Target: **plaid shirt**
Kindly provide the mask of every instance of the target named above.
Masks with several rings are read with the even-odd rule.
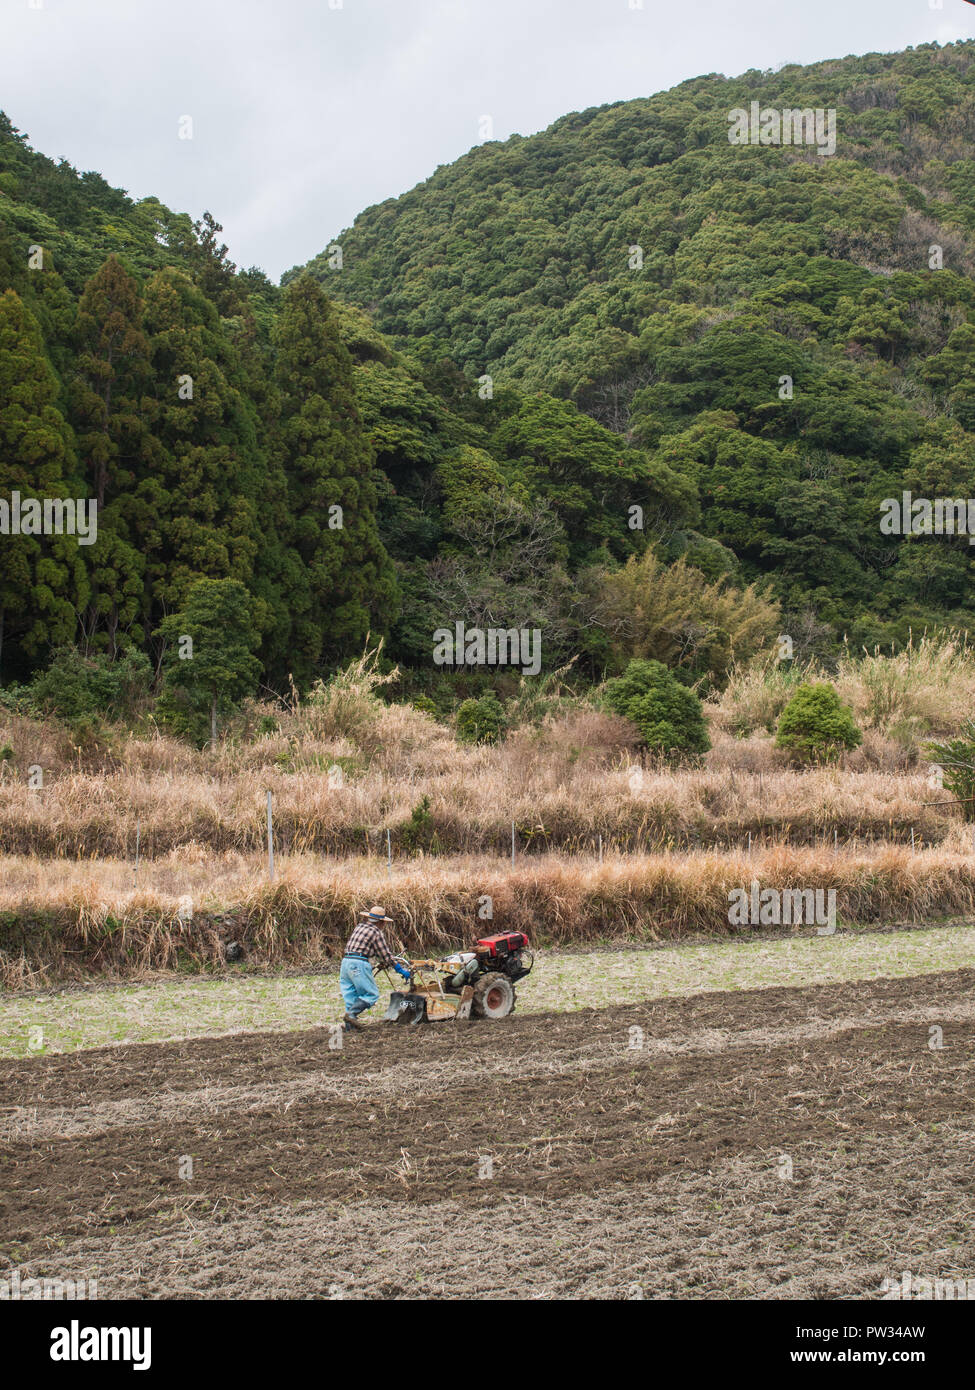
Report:
[[[356,954],[368,957],[376,956],[384,967],[393,967],[394,959],[383,933],[380,927],[364,920],[356,926],[345,946],[346,954]]]

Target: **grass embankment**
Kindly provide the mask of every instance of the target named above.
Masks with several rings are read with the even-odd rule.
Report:
[[[66,727],[0,710],[0,735],[11,756],[0,764],[0,845],[11,855],[124,858],[134,853],[137,821],[144,859],[201,847],[213,853],[258,851],[264,844],[266,793],[272,791],[277,845],[287,853],[354,855],[383,850],[389,832],[394,853],[503,854],[509,845],[512,820],[522,852],[586,852],[598,843],[628,851],[736,847],[752,839],[808,846],[825,839],[903,841],[943,842],[960,814],[929,777],[926,739],[955,732],[975,704],[975,657],[949,640],[924,640],[895,656],[844,656],[833,676],[863,731],[863,744],[834,767],[797,770],[774,744],[774,725],[800,679],[823,676],[813,665],[798,670],[770,658],[734,671],[718,702],[707,708],[712,747],[700,763],[676,768],[641,766],[635,726],[596,707],[592,698],[560,694],[526,682],[508,705],[509,730],[498,747],[459,744],[450,725],[403,704],[384,705],[375,692],[385,682],[364,657],[306,701],[249,708],[215,746],[201,751],[160,734],[109,728],[82,749]],[[42,769],[43,787],[31,786],[28,769]]]
[[[975,856],[947,847],[913,853],[904,847],[802,848],[781,846],[752,853],[610,856],[601,864],[592,858],[543,856],[522,859],[514,866],[498,858],[418,859],[388,867],[377,858],[325,863],[316,855],[279,859],[273,886],[259,857],[197,855],[142,864],[139,890],[133,890],[130,864],[6,860],[0,892],[0,981],[7,989],[36,988],[58,981],[139,978],[158,971],[203,971],[223,968],[228,943],[240,944],[248,969],[321,969],[335,961],[360,909],[381,900],[394,918],[403,947],[414,954],[455,948],[490,929],[523,929],[542,947],[586,946],[598,941],[653,942],[702,935],[747,937],[749,930],[728,925],[729,893],[758,880],[762,887],[835,890],[838,921],[845,925],[975,915]],[[489,897],[494,918],[478,917]]]
[[[770,764],[767,741],[723,740],[700,768],[644,769],[628,754],[598,757],[599,749],[563,747],[557,751],[515,743],[498,748],[456,748],[442,759],[422,756],[407,766],[376,761],[363,771],[343,773],[343,786],[331,785],[326,767],[235,766],[228,760],[156,773],[132,767],[97,773],[63,771],[36,790],[9,778],[0,783],[0,841],[6,853],[55,858],[134,858],[138,820],[141,858],[155,858],[177,850],[245,853],[261,850],[266,838],[266,794],[272,791],[276,845],[284,852],[347,855],[385,852],[388,828],[394,853],[503,854],[510,845],[512,820],[521,852],[588,851],[598,844],[630,851],[742,846],[749,839],[811,845],[826,839],[911,842],[941,843],[957,823],[957,811],[936,804],[950,799],[930,786],[926,770],[885,771],[844,767],[800,771]]]

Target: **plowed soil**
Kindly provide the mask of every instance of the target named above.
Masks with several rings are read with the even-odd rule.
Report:
[[[328,1028],[295,1034],[247,1034],[0,1063],[0,1261],[31,1275],[97,1279],[100,1296],[339,1297],[640,1297],[679,1296],[874,1297],[882,1279],[908,1269],[919,1276],[975,1278],[975,1085],[975,970],[904,979],[699,996],[617,1009],[406,1029],[374,1024],[333,1051]]]

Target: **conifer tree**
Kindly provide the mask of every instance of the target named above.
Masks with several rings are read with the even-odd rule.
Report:
[[[142,617],[145,562],[138,491],[152,475],[159,455],[149,430],[150,365],[148,344],[142,328],[143,307],[137,284],[113,254],[88,283],[80,300],[75,335],[78,355],[72,401],[75,430],[87,485],[99,505],[99,537],[91,552],[91,600],[81,619],[86,645],[107,645],[110,655],[116,655],[120,631],[129,633],[137,644],[145,637],[138,620]]]
[[[293,528],[290,542],[301,564],[301,586],[293,597],[294,626],[293,643],[295,679],[306,681],[319,664],[335,662],[360,650],[369,632],[384,633],[396,614],[398,597],[393,566],[381,542],[375,512],[377,499],[372,451],[362,429],[355,401],[352,358],[338,337],[331,308],[319,284],[309,276],[291,284],[285,294],[277,334],[276,380],[282,401],[276,436],[276,453],[288,479]]]
[[[183,272],[171,268],[156,273],[145,286],[146,326],[152,367],[155,402],[152,431],[161,452],[154,480],[148,478],[140,495],[144,516],[150,618],[155,628],[164,615],[180,608],[197,579],[233,577],[250,588],[258,546],[261,459],[255,411],[238,388],[240,360],[224,331],[217,310]],[[261,630],[267,623],[264,608],[255,617]]]
[[[47,359],[38,322],[13,289],[0,295],[0,500],[9,507],[7,534],[0,534],[0,673],[29,661],[36,664],[51,647],[71,640],[74,634],[76,606],[87,598],[85,567],[77,534],[14,534],[14,515],[19,499],[78,498],[79,479],[74,475],[74,447],[70,428],[57,405],[59,385]],[[5,660],[4,647],[12,645],[20,660]]]

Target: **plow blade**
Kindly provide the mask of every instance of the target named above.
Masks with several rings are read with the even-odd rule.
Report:
[[[403,1024],[417,1024],[426,1021],[426,999],[423,995],[392,991],[389,1006],[384,1016],[385,1021]]]

